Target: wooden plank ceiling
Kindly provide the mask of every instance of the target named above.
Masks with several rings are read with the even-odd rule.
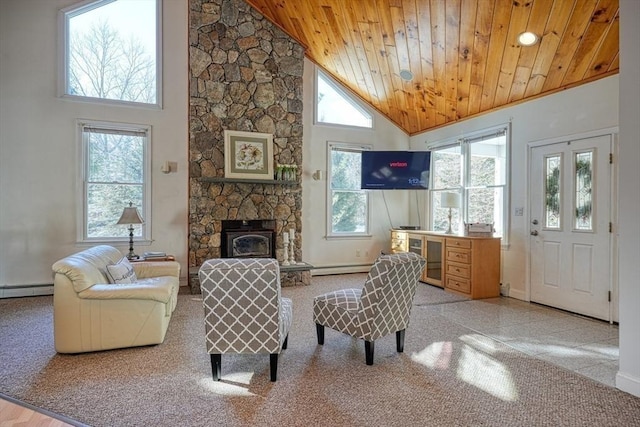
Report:
[[[307,57],[373,107],[411,135],[524,100],[548,94],[617,73],[619,68],[619,0],[246,0],[254,7],[305,47]],[[539,43],[529,47],[519,46],[516,36],[524,31],[532,31],[540,37]],[[407,81],[401,77],[401,70],[411,71],[414,79]]]

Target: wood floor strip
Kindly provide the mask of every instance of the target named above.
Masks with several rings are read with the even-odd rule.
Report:
[[[88,427],[86,425],[65,417],[20,401],[0,393],[0,427],[22,427],[26,426],[51,427]]]

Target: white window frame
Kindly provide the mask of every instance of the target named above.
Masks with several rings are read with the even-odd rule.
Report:
[[[373,113],[364,105],[347,92],[344,88],[326,73],[316,67],[314,85],[314,124],[316,125],[365,130],[373,130],[375,126],[375,118]],[[334,90],[344,98],[349,101],[351,105],[363,114],[371,118],[371,127],[353,125],[349,125],[323,121],[320,121],[318,117],[319,112],[318,105],[318,81],[321,76]]]
[[[371,217],[370,200],[369,190],[359,190],[365,195],[366,205],[366,224],[364,232],[339,233],[333,232],[333,191],[331,187],[332,175],[332,150],[355,151],[360,152],[373,149],[372,145],[338,142],[333,142],[329,141],[327,145],[327,168],[326,191],[327,198],[326,203],[326,239],[347,239],[370,238]]]
[[[100,243],[107,243],[116,244],[129,241],[129,237],[111,237],[89,238],[87,234],[87,205],[88,173],[87,169],[89,164],[88,159],[89,152],[88,147],[88,139],[84,129],[89,128],[128,132],[145,132],[146,136],[143,151],[143,182],[142,186],[143,196],[143,213],[141,212],[144,222],[141,226],[142,236],[134,236],[134,241],[140,244],[151,244],[152,240],[151,232],[152,228],[151,201],[151,135],[152,127],[147,125],[86,120],[78,120],[76,124],[77,130],[78,152],[77,195],[76,205],[77,209],[77,243],[93,244]],[[127,201],[123,201],[123,210],[126,205]]]
[[[436,189],[433,184],[435,177],[435,173],[433,165],[434,157],[432,153],[431,160],[430,188],[428,200],[429,205],[427,211],[429,228],[433,230],[433,220],[432,209],[434,196],[442,191],[448,190],[459,193],[461,203],[460,216],[465,222],[469,222],[468,217],[469,208],[468,203],[469,189],[474,188],[470,181],[470,167],[471,157],[470,152],[471,144],[493,137],[503,132],[505,137],[505,185],[492,185],[485,188],[503,187],[502,225],[503,233],[501,237],[501,247],[509,247],[510,223],[510,215],[509,217],[511,198],[510,192],[511,166],[510,152],[511,146],[511,128],[509,123],[473,132],[461,138],[450,139],[432,143],[427,143],[427,149],[433,152],[450,147],[459,146],[461,154],[461,187]]]
[[[113,2],[115,0],[86,0],[62,9],[58,11],[58,29],[59,33],[58,42],[58,96],[65,99],[87,102],[143,108],[158,109],[162,109],[162,89],[163,85],[162,70],[162,53],[163,49],[162,36],[163,32],[162,27],[162,0],[155,0],[156,4],[156,50],[155,54],[156,66],[156,103],[145,103],[102,98],[82,96],[68,93],[69,83],[69,75],[68,71],[69,59],[69,19]]]

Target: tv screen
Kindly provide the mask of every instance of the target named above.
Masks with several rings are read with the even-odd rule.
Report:
[[[430,155],[431,151],[362,151],[362,164],[361,189],[377,189],[381,190],[390,189],[427,189],[429,181]]]

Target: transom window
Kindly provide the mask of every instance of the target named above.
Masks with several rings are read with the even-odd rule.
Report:
[[[160,0],[99,0],[69,7],[60,11],[60,24],[64,40],[61,79],[61,93],[65,96],[114,102],[160,105],[160,63]]]
[[[338,143],[329,143],[328,148],[328,189],[327,194],[329,199],[327,203],[328,209],[328,221],[327,228],[329,237],[337,237],[364,236],[369,234],[369,196],[367,191],[360,188],[361,182],[361,151],[371,149],[371,147],[352,144]]]
[[[316,98],[316,123],[332,124],[352,126],[367,128],[373,128],[373,116],[327,76],[319,70],[317,71],[316,86],[317,95]]]
[[[82,208],[79,241],[110,241],[127,240],[129,233],[127,226],[117,224],[124,208],[131,204],[138,209],[144,221],[142,225],[134,225],[134,238],[150,240],[151,223],[149,204],[150,198],[149,145],[150,127],[127,124],[92,122],[82,122],[78,124],[81,142],[82,166],[81,170],[83,190],[79,204]]]
[[[477,132],[471,136],[454,141],[441,143],[428,147],[432,152],[432,185],[430,193],[430,229],[437,231],[447,231],[449,209],[440,207],[443,192],[457,193],[460,197],[460,209],[451,209],[453,231],[462,232],[463,223],[493,223],[496,236],[502,237],[503,244],[508,244],[507,226],[508,192],[507,184],[508,168],[508,126]]]

